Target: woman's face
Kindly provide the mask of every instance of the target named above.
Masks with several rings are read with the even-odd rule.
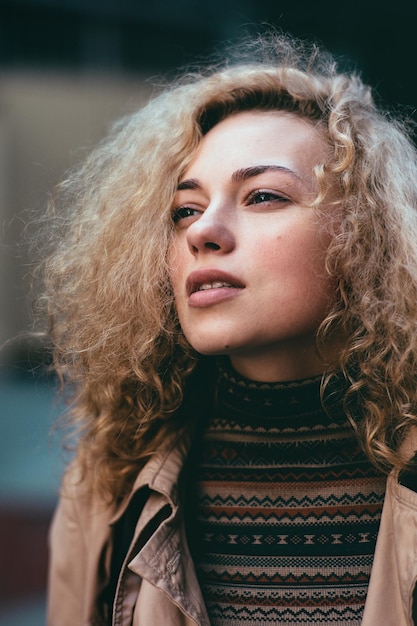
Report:
[[[324,270],[324,260],[329,238],[320,226],[315,209],[308,206],[318,189],[312,168],[324,160],[325,146],[321,132],[308,121],[291,113],[251,111],[234,114],[217,125],[203,138],[193,160],[179,183],[173,207],[175,232],[169,253],[170,273],[181,327],[190,344],[200,353],[210,355],[227,354],[237,371],[253,380],[274,381],[307,377],[322,372],[324,365],[315,348],[315,336],[318,326],[325,316],[335,291]]]

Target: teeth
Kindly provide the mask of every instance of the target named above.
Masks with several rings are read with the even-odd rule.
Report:
[[[228,283],[227,283],[219,281],[214,281],[216,282],[209,283],[205,283],[199,286],[198,290],[206,290],[220,288],[228,287],[232,287],[233,286]]]

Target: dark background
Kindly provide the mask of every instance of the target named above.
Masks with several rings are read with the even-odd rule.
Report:
[[[317,39],[335,55],[350,60],[350,65],[361,69],[365,79],[375,86],[382,99],[391,105],[404,104],[414,107],[417,103],[416,58],[416,3],[412,1],[356,0],[339,2],[328,0],[274,0],[171,0],[0,0],[0,64],[4,67],[36,67],[82,71],[102,70],[123,73],[166,71],[188,63],[198,55],[204,55],[239,35],[243,26],[269,23],[297,36]]]
[[[381,107],[404,111],[417,122],[416,22],[417,2],[369,0],[334,1],[326,0],[209,0],[0,0],[0,345],[27,329],[30,321],[28,288],[32,261],[23,240],[23,233],[33,227],[33,214],[42,209],[49,190],[82,155],[82,151],[103,136],[114,119],[141,106],[159,75],[169,78],[178,69],[223,48],[246,31],[253,33],[269,24],[298,37],[317,40],[338,58],[343,68],[356,69],[374,88],[374,94]],[[0,351],[0,626],[41,626],[44,622],[44,595],[47,557],[46,536],[64,462],[56,440],[50,441],[47,435],[62,406],[54,404],[54,379],[44,375],[45,353],[24,338],[14,340]]]

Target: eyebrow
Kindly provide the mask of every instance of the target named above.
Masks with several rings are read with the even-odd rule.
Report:
[[[233,173],[231,178],[233,182],[241,182],[269,171],[282,171],[290,174],[298,179],[302,177],[292,170],[288,168],[283,166],[273,165],[258,165],[237,170]]]
[[[245,181],[249,179],[270,171],[278,171],[287,173],[301,181],[303,180],[301,176],[292,170],[284,166],[272,165],[259,165],[240,169],[234,171],[231,177],[232,182],[237,183]],[[177,189],[178,191],[185,190],[190,190],[201,189],[202,185],[198,179],[191,178],[183,181],[178,184]]]

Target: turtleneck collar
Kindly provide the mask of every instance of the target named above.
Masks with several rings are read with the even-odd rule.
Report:
[[[286,422],[293,427],[306,425],[311,426],[325,423],[345,421],[343,409],[343,393],[345,385],[339,378],[332,382],[324,392],[326,411],[321,400],[321,375],[295,381],[272,383],[255,382],[244,377],[233,369],[228,359],[219,360],[218,367],[218,375],[216,391],[216,414],[223,414],[239,422],[254,423],[265,426],[271,425],[285,427]]]

